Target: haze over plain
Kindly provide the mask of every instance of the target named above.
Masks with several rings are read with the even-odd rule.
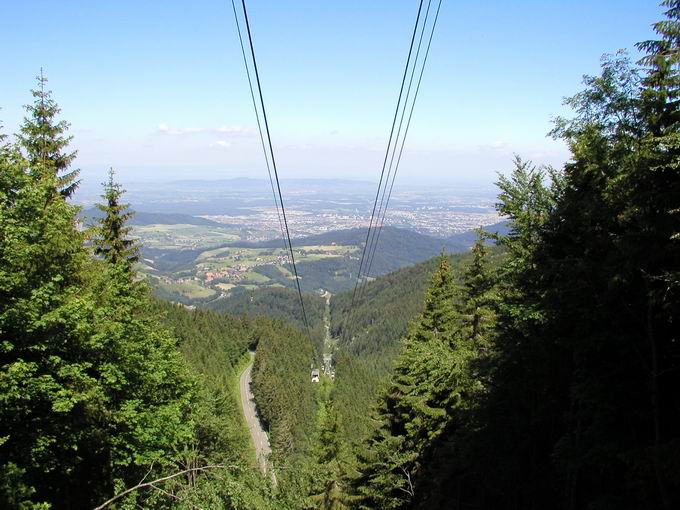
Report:
[[[135,2],[127,0],[103,5],[73,0],[65,2],[12,2],[3,7],[2,31],[7,47],[16,48],[4,58],[5,79],[0,80],[1,107],[6,133],[15,131],[24,114],[21,106],[41,62],[74,133],[83,180],[100,183],[109,167],[114,165],[123,184],[145,180],[253,178],[266,177],[229,3],[211,0],[189,7],[181,2]],[[491,184],[497,172],[509,169],[514,151],[540,164],[560,165],[569,156],[563,144],[547,138],[551,116],[565,112],[558,98],[579,91],[582,73],[597,73],[600,55],[651,37],[650,25],[662,12],[654,0],[577,2],[519,2],[453,3],[443,8],[401,168],[399,182],[469,182]],[[251,8],[275,148],[284,178],[322,178],[377,179],[387,137],[413,16],[412,2],[351,2],[254,2]]]

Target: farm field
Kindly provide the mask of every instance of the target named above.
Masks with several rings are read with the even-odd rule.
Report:
[[[179,301],[185,301],[202,300],[217,297],[217,293],[214,289],[207,287],[196,281],[176,281],[169,279],[168,280],[154,277],[150,278],[152,285],[165,294],[174,295],[184,298]]]
[[[192,249],[203,248],[240,240],[241,236],[239,229],[231,227],[179,224],[154,224],[150,225],[134,226],[134,234],[147,248],[168,249]]]
[[[152,224],[135,227],[142,249],[138,270],[147,276],[156,293],[167,299],[189,305],[203,305],[251,290],[284,287],[293,288],[297,285],[289,264],[288,253],[280,239],[272,238],[263,230],[238,228],[220,224],[197,225],[183,222],[175,224]],[[341,292],[354,286],[366,235],[364,229],[349,229],[292,239],[301,290],[306,293]],[[379,251],[371,264],[371,277],[387,273],[440,254],[442,250],[456,252],[467,250],[477,236],[474,232],[446,238],[427,236],[408,230],[386,227],[382,232]]]
[[[143,256],[138,267],[158,294],[168,299],[189,305],[202,304],[237,293],[262,288],[292,288],[295,284],[294,276],[290,270],[288,252],[282,247],[258,247],[243,241],[241,232],[229,227],[178,224],[174,225],[159,224],[135,227],[135,233],[143,247]],[[317,290],[320,284],[316,275],[320,272],[330,272],[330,286],[348,284],[351,273],[344,270],[347,265],[357,264],[360,253],[359,245],[310,244],[295,247],[295,256],[300,272],[300,281],[308,291]],[[174,268],[170,269],[157,262],[164,257],[178,260]]]

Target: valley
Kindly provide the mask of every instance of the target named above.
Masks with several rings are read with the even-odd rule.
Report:
[[[185,3],[29,2],[8,2],[0,116],[0,509],[17,510],[452,510],[670,510],[680,508],[680,147],[680,0],[664,0],[656,17],[640,2],[516,2],[447,4],[439,0],[414,2],[220,2],[195,10]]]
[[[178,181],[154,185],[150,183],[131,183],[127,196],[135,213],[131,219],[132,235],[142,250],[137,268],[160,297],[189,306],[210,305],[239,294],[266,289],[295,288],[295,282],[287,250],[281,235],[276,208],[266,200],[268,182],[256,179],[234,179],[217,181]],[[301,287],[304,292],[318,295],[326,291],[336,293],[352,288],[356,278],[371,212],[371,185],[361,181],[299,179],[286,182],[288,195],[287,214]],[[371,264],[371,277],[379,276],[428,259],[442,252],[464,252],[471,247],[476,236],[474,229],[484,225],[494,232],[504,228],[495,209],[493,191],[468,185],[412,186],[396,189],[391,204],[390,216],[380,234],[379,247]],[[81,199],[85,224],[99,218],[100,212],[91,206],[94,194],[86,186]]]
[[[288,256],[281,239],[255,243],[236,241],[202,248],[182,249],[167,249],[154,247],[153,240],[159,233],[150,226],[135,232],[142,237],[146,233],[152,237],[151,248],[147,247],[145,236],[140,238],[143,253],[139,268],[160,296],[189,305],[202,304],[246,291],[270,288],[294,288],[295,282]],[[335,231],[309,237],[293,239],[293,246],[301,287],[307,293],[322,293],[327,290],[333,293],[349,289],[354,285],[365,238],[365,229]],[[473,230],[444,239],[416,233],[410,230],[386,227],[381,231],[380,246],[371,265],[371,276],[378,276],[430,258],[442,252],[462,252],[468,250],[477,235]],[[487,226],[492,231],[503,230],[503,224]],[[159,231],[169,231],[167,224]],[[177,231],[184,231],[184,226],[179,226]]]

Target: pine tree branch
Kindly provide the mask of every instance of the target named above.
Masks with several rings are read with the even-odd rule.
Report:
[[[93,510],[101,510],[109,506],[116,501],[135,491],[147,488],[159,489],[154,485],[159,484],[192,472],[198,472],[213,469],[238,469],[239,467],[235,465],[208,465],[204,466],[193,468],[183,470],[175,473],[152,481],[140,483],[114,496]]]
[[[405,489],[401,487],[396,487],[406,493],[412,498],[415,496],[413,485],[411,479],[410,473],[403,467],[401,467],[402,470],[406,478],[408,485],[408,489]]]

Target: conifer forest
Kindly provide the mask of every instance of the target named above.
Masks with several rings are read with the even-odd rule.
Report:
[[[408,256],[405,247],[382,252],[381,231],[361,230],[358,252],[342,251],[358,281],[341,280],[345,266],[302,264],[286,232],[285,183],[271,182],[284,241],[273,248],[294,259],[286,276],[268,269],[282,283],[259,289],[252,284],[226,298],[188,302],[170,298],[142,268],[150,258],[134,224],[135,213],[113,163],[90,217],[78,201],[81,178],[68,111],[58,104],[61,85],[41,71],[26,98],[25,117],[15,134],[0,129],[0,508],[19,510],[132,509],[340,510],[344,509],[485,510],[670,510],[680,508],[680,0],[664,0],[653,39],[637,43],[638,58],[623,50],[602,56],[599,74],[583,76],[581,91],[564,100],[566,114],[554,118],[549,136],[566,146],[570,159],[560,167],[535,163],[518,153],[497,171],[495,208],[503,229],[477,229],[468,248],[389,266],[390,256]],[[251,26],[239,24],[246,58]],[[311,258],[346,249],[336,241]],[[313,266],[321,283],[310,284]],[[370,273],[375,253],[380,270]],[[228,277],[212,269],[214,279]]]

